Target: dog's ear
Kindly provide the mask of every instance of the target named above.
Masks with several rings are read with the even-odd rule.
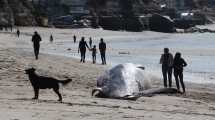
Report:
[[[32,71],[34,72],[35,70],[36,72],[36,69],[32,67],[32,68],[25,69],[25,71],[30,71],[28,72]]]
[[[33,71],[37,70],[36,69],[32,67],[31,70]]]

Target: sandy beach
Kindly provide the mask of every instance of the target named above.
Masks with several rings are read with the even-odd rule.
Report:
[[[111,66],[110,65],[104,66],[99,64],[93,65],[90,60],[84,64],[81,64],[78,59],[70,57],[64,57],[61,55],[54,55],[43,53],[40,56],[38,61],[34,60],[33,52],[28,50],[32,48],[30,38],[31,32],[35,30],[31,28],[21,28],[22,36],[18,39],[15,34],[7,33],[0,33],[0,115],[2,120],[80,120],[101,120],[99,119],[107,120],[114,119],[137,120],[187,120],[215,120],[215,95],[214,84],[206,84],[186,83],[187,89],[187,95],[158,95],[151,97],[142,97],[136,101],[132,101],[111,99],[95,98],[91,96],[91,91],[96,85],[96,78]],[[33,90],[27,76],[24,72],[25,68],[33,67],[37,68],[37,73],[41,75],[54,77],[60,79],[68,77],[74,80],[66,86],[61,88],[60,90],[63,96],[63,103],[57,102],[57,97],[52,90],[41,90],[39,100],[32,100],[33,94]],[[66,36],[57,36],[60,38],[55,38],[58,44],[60,44],[60,39],[72,39],[71,36],[72,32],[76,32],[78,36],[87,35],[92,36],[95,32],[99,32],[98,30],[85,29],[87,30],[72,30],[71,34],[60,34]],[[49,46],[48,38],[51,32],[59,33],[62,31],[60,30],[41,28],[40,31],[46,41],[42,43]],[[115,32],[110,32],[108,34],[121,36],[140,35],[137,33]],[[153,87],[162,87],[162,81],[156,80],[152,83]],[[106,36],[107,32],[100,30],[100,32],[96,37]],[[42,52],[46,48],[42,47]],[[25,40],[29,38],[29,42]],[[73,47],[71,51],[75,51]]]

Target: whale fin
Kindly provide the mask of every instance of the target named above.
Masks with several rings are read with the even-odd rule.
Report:
[[[154,94],[172,94],[181,93],[181,92],[174,88],[161,88],[156,90],[155,89]]]
[[[145,90],[139,93],[138,92],[139,96],[141,96],[153,95],[158,94],[172,94],[181,93],[181,92],[174,88],[156,88],[158,89],[153,89]]]
[[[145,70],[145,67],[143,66],[139,66],[136,68],[139,68],[143,70]]]
[[[120,99],[127,100],[132,100],[136,101],[140,96],[131,95],[127,95],[123,97]]]

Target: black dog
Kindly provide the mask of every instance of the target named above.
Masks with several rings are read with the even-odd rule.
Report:
[[[72,81],[72,79],[62,80],[63,81],[59,80],[55,79],[55,78],[40,76],[35,73],[35,69],[33,68],[29,68],[31,69],[26,69],[25,71],[27,75],[28,73],[29,79],[33,87],[35,95],[33,99],[38,99],[39,93],[39,89],[53,89],[56,94],[58,95],[59,99],[58,101],[62,101],[62,97],[59,91],[59,83],[60,83],[64,85],[65,85]]]

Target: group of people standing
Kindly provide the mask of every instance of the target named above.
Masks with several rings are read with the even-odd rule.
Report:
[[[78,54],[80,51],[81,57],[80,63],[81,62],[85,63],[86,48],[88,48],[90,52],[91,50],[92,52],[92,59],[94,65],[96,62],[96,56],[97,52],[96,45],[93,45],[92,47],[92,39],[90,36],[89,41],[89,47],[87,43],[88,42],[86,42],[84,37],[82,37],[79,43],[78,50]],[[33,36],[32,37],[33,47],[34,49],[35,59],[38,60],[38,58],[40,47],[40,42],[42,41],[41,36],[37,33],[39,32],[35,31]],[[100,40],[99,46],[99,50],[101,55],[102,64],[105,65],[106,63],[106,44],[103,39],[102,37]],[[51,34],[50,38],[50,42],[53,42],[53,37]],[[74,38],[74,44],[76,41],[76,36],[72,37]],[[17,36],[19,37],[20,32],[21,31],[17,32]]]
[[[183,58],[181,57],[181,53],[179,52],[176,53],[173,59],[173,55],[170,53],[168,48],[164,48],[164,52],[161,56],[160,60],[160,64],[162,64],[162,70],[164,83],[164,87],[170,87],[171,89],[172,85],[172,72],[174,69],[174,75],[176,83],[177,88],[180,92],[180,88],[179,81],[181,84],[181,86],[183,90],[183,93],[187,92],[185,90],[185,86],[183,80],[183,67],[186,67],[187,65],[187,64]],[[167,83],[167,79],[168,77],[168,81]],[[168,85],[166,84],[169,83]]]
[[[87,43],[88,42],[86,42],[84,37],[82,37],[80,43],[79,41],[78,54],[80,51],[81,55],[81,60],[79,61],[84,63],[85,62],[86,48],[88,48],[90,52],[91,50],[92,52],[92,59],[94,65],[96,62],[96,58],[97,50],[96,45],[93,45],[92,47],[92,39],[90,36],[89,41],[89,47]],[[99,49],[101,57],[102,63],[104,66],[106,63],[106,44],[103,39],[102,37],[100,40],[99,47]]]

